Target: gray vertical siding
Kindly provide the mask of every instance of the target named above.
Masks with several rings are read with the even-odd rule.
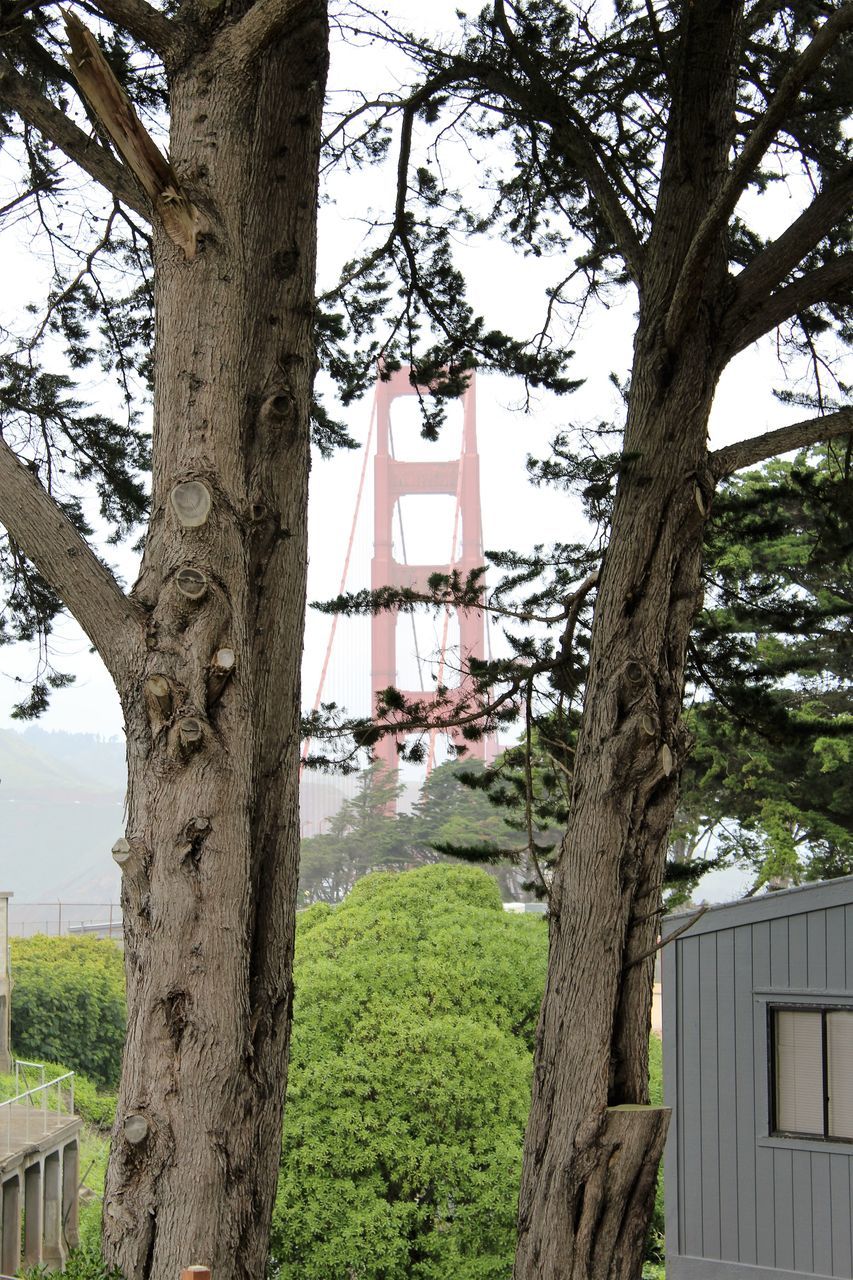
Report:
[[[718,1034],[717,1015],[720,1002],[712,998],[701,998],[713,985],[717,969],[716,960],[717,933],[710,933],[699,937],[699,966],[700,988],[698,1064],[697,1074],[701,1130],[701,1158],[692,1175],[698,1182],[698,1197],[701,1201],[701,1224],[702,1256],[720,1259],[720,1177],[719,1164],[720,1094],[718,1064]]]
[[[765,917],[751,921],[748,903],[739,914],[729,909],[708,913],[694,933],[688,932],[664,949],[664,1068],[667,1102],[674,1110],[666,1163],[668,1278],[723,1275],[779,1274],[853,1278],[853,1215],[851,1173],[853,1158],[834,1145],[768,1142],[769,1118],[767,1007],[777,992],[784,999],[853,993],[853,901],[804,911],[805,898],[796,898],[790,916],[775,906],[755,909]],[[853,897],[853,884],[846,881],[846,897]]]
[[[733,930],[735,959],[736,1063],[736,1078],[741,1079],[752,1069],[753,1059],[752,1037],[754,1024],[752,931],[746,927]],[[757,1263],[756,1170],[756,1152],[754,1143],[735,1140],[739,1180],[738,1215],[738,1240],[737,1251],[727,1256],[752,1264]],[[755,1088],[734,1088],[733,1099],[738,1135],[755,1133]]]
[[[736,1097],[735,1083],[738,1071],[737,1012],[735,996],[735,930],[725,930],[717,934],[717,973],[719,997],[717,1004],[717,1071],[719,1096],[732,1102]],[[719,1137],[720,1237],[720,1258],[739,1257],[739,1206],[740,1178],[737,1137],[738,1114],[736,1106],[723,1104],[719,1109],[718,1132]]]
[[[686,940],[682,954],[688,958],[683,967],[680,984],[682,1005],[679,1019],[682,1031],[679,1089],[679,1129],[682,1135],[682,1158],[680,1164],[680,1189],[679,1202],[682,1208],[682,1251],[691,1256],[703,1256],[703,1214],[701,1173],[702,1157],[701,1059],[699,1049],[699,1022],[701,1011],[699,983],[699,938]]]

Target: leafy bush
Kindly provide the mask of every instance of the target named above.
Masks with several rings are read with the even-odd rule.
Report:
[[[365,1280],[500,1280],[511,1271],[522,1138],[529,1103],[530,1051],[546,965],[547,932],[540,920],[504,914],[493,879],[470,867],[433,866],[400,875],[382,873],[363,879],[336,911],[312,911],[301,918],[297,946],[295,1022],[281,1173],[274,1217],[272,1263],[282,1280],[345,1280],[356,1272]]]
[[[51,938],[41,935],[11,941],[12,989],[12,1042],[19,1057],[64,1062],[71,1069],[81,1072],[97,1084],[109,1087],[117,1084],[126,1022],[123,959],[113,942],[94,938]]]

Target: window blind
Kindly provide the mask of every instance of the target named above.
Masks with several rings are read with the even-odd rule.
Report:
[[[827,1024],[827,1068],[829,1101],[828,1126],[829,1136],[853,1139],[853,1012],[843,1011],[828,1011],[826,1016]]]
[[[824,1129],[824,1105],[822,1034],[822,1016],[821,1011],[777,1010],[775,1032],[776,1128],[784,1132],[822,1134]]]

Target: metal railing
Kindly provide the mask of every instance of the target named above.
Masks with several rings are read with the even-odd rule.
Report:
[[[60,1120],[74,1116],[74,1071],[69,1072],[46,1082],[44,1064],[15,1060],[15,1096],[0,1102],[0,1135],[5,1134],[5,1155],[59,1127]],[[21,1079],[26,1084],[26,1068],[35,1068],[40,1074],[40,1084],[20,1090]],[[52,1090],[55,1106],[50,1106]]]
[[[45,1067],[43,1063],[28,1061],[29,1060],[14,1059],[15,1094],[19,1095],[28,1092],[32,1087],[27,1078],[27,1070],[32,1069],[39,1073],[39,1087],[43,1087],[46,1083],[45,1076]],[[23,1079],[23,1089],[20,1087]]]

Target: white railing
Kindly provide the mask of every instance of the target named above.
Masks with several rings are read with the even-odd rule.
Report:
[[[43,1064],[15,1060],[15,1096],[0,1103],[0,1135],[5,1135],[5,1150],[6,1154],[57,1128],[60,1119],[74,1115],[74,1072],[68,1072],[45,1083]],[[40,1072],[40,1081],[38,1085],[20,1090],[21,1078],[26,1084],[26,1068],[34,1068]],[[51,1090],[54,1103],[51,1107]]]
[[[39,1086],[45,1086],[45,1067],[43,1063],[14,1059],[15,1095],[26,1093],[31,1087],[27,1078],[27,1069],[32,1069],[39,1073]],[[23,1079],[23,1088],[20,1086]]]

